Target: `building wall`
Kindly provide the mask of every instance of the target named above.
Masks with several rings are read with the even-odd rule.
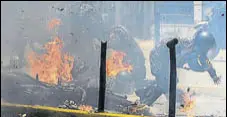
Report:
[[[180,39],[192,39],[193,35],[195,31],[194,29],[193,31],[193,25],[185,24],[161,24],[160,27],[160,39],[163,40],[161,39],[176,38],[176,37],[179,38],[180,36]]]
[[[178,37],[190,39],[192,36],[193,31],[192,28],[194,24],[196,18],[196,20],[200,19],[196,17],[199,17],[197,16],[193,16],[199,14],[197,9],[195,9],[194,4],[196,4],[192,1],[174,2],[168,2],[164,1],[166,2],[156,2],[155,5],[155,29],[154,31],[156,40],[165,39],[167,38]],[[196,10],[196,14],[195,12]]]
[[[165,24],[192,24],[195,22],[193,21],[194,15],[194,8],[193,10],[194,5],[193,1],[173,2],[174,1],[169,2],[165,1],[166,2],[156,2],[156,8],[155,10],[157,14],[160,14],[160,23]]]
[[[202,3],[204,2],[200,1],[194,1],[194,18],[195,24],[196,24],[202,21]]]
[[[151,1],[145,1],[147,2],[139,1],[125,1],[121,2],[120,1],[116,2],[113,2],[115,7],[114,6],[115,11],[113,11],[115,15],[113,15],[114,25],[120,24],[126,26],[133,36],[138,38],[141,39],[153,39],[158,40],[164,38],[168,35],[173,34],[170,36],[175,36],[176,34],[181,35],[184,37],[187,37],[189,32],[188,31],[193,27],[194,23],[199,22],[202,20],[202,2],[200,1],[188,1],[176,2],[170,1],[172,2],[164,1],[166,2],[157,1],[159,2]],[[108,4],[107,1],[106,4]]]

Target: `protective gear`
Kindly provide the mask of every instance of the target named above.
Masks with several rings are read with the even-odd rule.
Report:
[[[216,44],[213,35],[207,31],[203,30],[199,30],[195,35],[194,39],[192,40],[179,40],[179,44],[176,45],[176,51],[177,67],[180,68],[184,68],[184,64],[188,64],[190,69],[197,72],[202,72],[207,71],[214,82],[215,83],[219,83],[220,79],[217,75],[215,70],[209,60],[206,54],[210,51],[209,50],[214,48]],[[170,67],[169,58],[169,50],[166,45],[165,43],[161,43],[161,44],[157,46],[151,51],[150,56],[150,62],[151,72],[156,78],[156,80],[149,85],[144,89],[137,90],[136,93],[140,98],[142,102],[147,104],[150,105],[162,94],[168,95],[169,87],[169,72],[170,70],[169,65]],[[177,92],[183,92],[179,89],[177,89]],[[178,80],[177,78],[177,82],[178,84]],[[157,86],[154,85],[156,84]]]
[[[195,34],[194,39],[194,48],[195,48],[197,52],[206,53],[211,52],[216,49],[216,42],[214,37],[209,31],[205,30],[200,30]],[[211,54],[210,56],[212,56],[212,54],[216,54],[214,53],[208,53]]]

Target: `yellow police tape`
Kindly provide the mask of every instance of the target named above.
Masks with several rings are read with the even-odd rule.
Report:
[[[46,106],[34,105],[27,105],[17,104],[5,103],[1,103],[1,108],[2,106],[11,107],[16,107],[29,108],[43,110],[53,111],[58,112],[69,113],[77,115],[81,117],[141,117],[143,116],[129,115],[125,114],[109,113],[91,113],[84,111],[78,110],[66,109],[51,107]]]

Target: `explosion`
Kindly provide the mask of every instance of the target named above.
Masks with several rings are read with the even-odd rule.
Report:
[[[54,85],[58,84],[59,80],[62,82],[68,82],[72,81],[72,77],[71,73],[73,66],[74,58],[71,56],[67,54],[63,54],[61,50],[63,46],[63,44],[62,40],[57,37],[56,37],[51,41],[44,45],[44,49],[47,51],[43,55],[39,55],[33,51],[31,51],[28,55],[28,61],[30,70],[29,71],[30,75],[34,77],[34,79],[36,75],[38,75],[39,81],[44,82],[50,84],[54,84]]]
[[[106,62],[107,66],[106,68],[107,74],[107,75],[110,79],[112,76],[112,78],[117,76],[120,72],[125,71],[129,72],[129,74],[132,70],[134,68],[130,65],[125,63],[123,63],[124,58],[126,55],[126,53],[113,50],[109,53],[111,53],[110,58],[109,56]]]

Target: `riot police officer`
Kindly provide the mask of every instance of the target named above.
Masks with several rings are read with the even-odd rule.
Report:
[[[216,49],[216,43],[214,38],[212,34],[207,30],[198,30],[198,31],[194,36],[193,40],[180,40],[178,45],[176,47],[176,51],[177,67],[180,68],[184,68],[184,64],[188,64],[189,68],[190,69],[197,72],[203,72],[207,71],[209,73],[210,77],[213,81],[216,84],[220,83],[220,77],[217,76],[216,71],[210,61],[208,57],[209,54],[215,54],[211,52]],[[153,49],[150,54],[150,60],[151,72],[156,78],[156,80],[150,83],[150,85],[146,86],[146,88],[135,91],[140,98],[142,102],[151,105],[160,95],[164,94],[168,95],[169,77],[169,73],[170,69],[169,64],[169,51],[166,45],[165,41],[163,41]],[[177,88],[177,93],[182,93],[182,91],[178,89]]]

